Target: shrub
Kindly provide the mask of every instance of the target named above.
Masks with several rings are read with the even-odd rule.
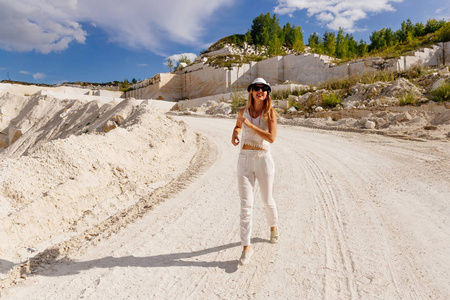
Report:
[[[432,96],[433,96],[432,100],[438,102],[450,101],[450,83],[445,83],[433,91],[431,91]]]
[[[244,92],[238,92],[235,90],[232,95],[231,98],[231,104],[232,114],[237,113],[238,110],[246,104],[247,100],[247,96],[248,94]]]
[[[299,96],[300,96],[308,92],[309,90],[302,89],[298,88],[291,90],[280,90],[272,93],[271,96],[273,100],[280,100],[287,99],[290,95]]]
[[[289,101],[289,107],[294,107],[297,111],[299,108],[299,102],[294,100],[295,99],[289,98],[288,103]]]
[[[421,64],[416,64],[412,66],[407,70],[399,74],[401,76],[406,78],[410,80],[426,75],[432,72],[430,70],[428,67],[420,65]]]
[[[416,98],[411,91],[407,92],[406,92],[401,95],[399,99],[399,104],[400,106],[411,105],[416,105],[418,102]]]
[[[393,81],[399,76],[395,72],[387,70],[382,70],[380,71],[375,71],[349,77],[339,78],[335,78],[328,80],[323,83],[319,85],[319,89],[334,90],[344,89],[348,89],[357,83],[370,84],[379,81]]]
[[[325,108],[333,108],[335,107],[342,102],[340,97],[339,96],[339,95],[332,93],[322,94],[322,106]]]

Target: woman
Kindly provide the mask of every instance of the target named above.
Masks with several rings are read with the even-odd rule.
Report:
[[[241,206],[240,218],[241,232],[241,242],[243,249],[241,257],[239,261],[240,265],[244,265],[248,263],[253,252],[250,241],[252,229],[252,219],[253,199],[255,184],[255,180],[258,180],[260,188],[262,201],[264,202],[267,220],[270,228],[270,239],[271,243],[277,243],[279,238],[277,223],[278,217],[276,204],[272,196],[272,191],[274,175],[274,165],[272,157],[270,153],[270,143],[274,142],[277,132],[277,126],[276,113],[271,104],[270,94],[271,90],[270,85],[262,78],[256,78],[247,88],[249,93],[248,97],[247,106],[239,110],[236,125],[233,131],[232,138],[232,144],[236,146],[241,143],[242,145],[238,161],[238,184]],[[238,136],[242,129],[242,140],[240,141]]]

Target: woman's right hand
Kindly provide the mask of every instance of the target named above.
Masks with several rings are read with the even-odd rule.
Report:
[[[237,146],[238,145],[240,141],[238,135],[237,136],[234,132],[232,136],[232,141],[231,141],[234,146]]]

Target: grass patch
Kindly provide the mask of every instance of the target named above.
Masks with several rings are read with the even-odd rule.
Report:
[[[264,60],[267,57],[252,55],[248,55],[250,56],[244,55],[245,56],[237,55],[219,55],[212,57],[208,58],[207,62],[210,66],[219,67],[231,68],[233,64],[236,64],[240,66],[245,63],[249,63],[250,61],[257,62]]]
[[[295,99],[289,98],[288,99],[289,107],[293,107],[297,110],[298,110],[300,106],[299,107],[299,102],[294,100]]]
[[[409,91],[410,92],[404,92],[404,94],[403,95],[399,97],[399,104],[400,106],[411,105],[417,105],[418,102],[416,98],[413,94],[413,93]]]
[[[431,91],[432,96],[432,100],[436,102],[441,102],[450,101],[450,83],[445,83],[433,91]]]
[[[319,89],[334,90],[348,89],[352,86],[358,83],[367,84],[374,83],[378,81],[382,81],[386,82],[395,80],[400,76],[397,72],[386,70],[382,70],[380,71],[370,72],[359,75],[349,77],[339,78],[334,78],[326,81],[318,86]]]
[[[342,101],[339,95],[332,93],[322,94],[322,107],[325,108],[332,108],[336,107],[336,105],[340,104]]]
[[[398,77],[403,77],[411,81],[414,79],[430,74],[432,71],[429,67],[423,66],[419,64],[412,65],[409,69],[398,74],[400,76]]]
[[[272,99],[275,100],[282,100],[287,99],[290,95],[299,96],[300,96],[308,92],[310,90],[307,90],[299,88],[296,88],[292,90],[285,89],[287,90],[282,90],[276,91],[271,94]]]

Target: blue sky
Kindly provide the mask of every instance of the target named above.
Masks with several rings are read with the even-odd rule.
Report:
[[[302,27],[305,43],[311,33],[317,32],[321,35],[326,31],[336,31],[341,26],[357,40],[363,39],[368,42],[371,32],[387,27],[397,30],[403,20],[410,19],[414,22],[424,22],[431,18],[450,20],[450,1],[446,0],[294,0],[262,0],[258,1],[242,0],[130,0],[126,1],[110,0],[0,0],[0,80],[7,79],[8,75],[13,80],[37,83],[55,84],[74,81],[103,82],[136,78],[142,80],[170,70],[165,64],[170,56],[174,61],[184,53],[193,58],[216,41],[232,34],[243,34],[251,27],[253,19],[262,13],[276,13],[282,26],[288,22]]]

